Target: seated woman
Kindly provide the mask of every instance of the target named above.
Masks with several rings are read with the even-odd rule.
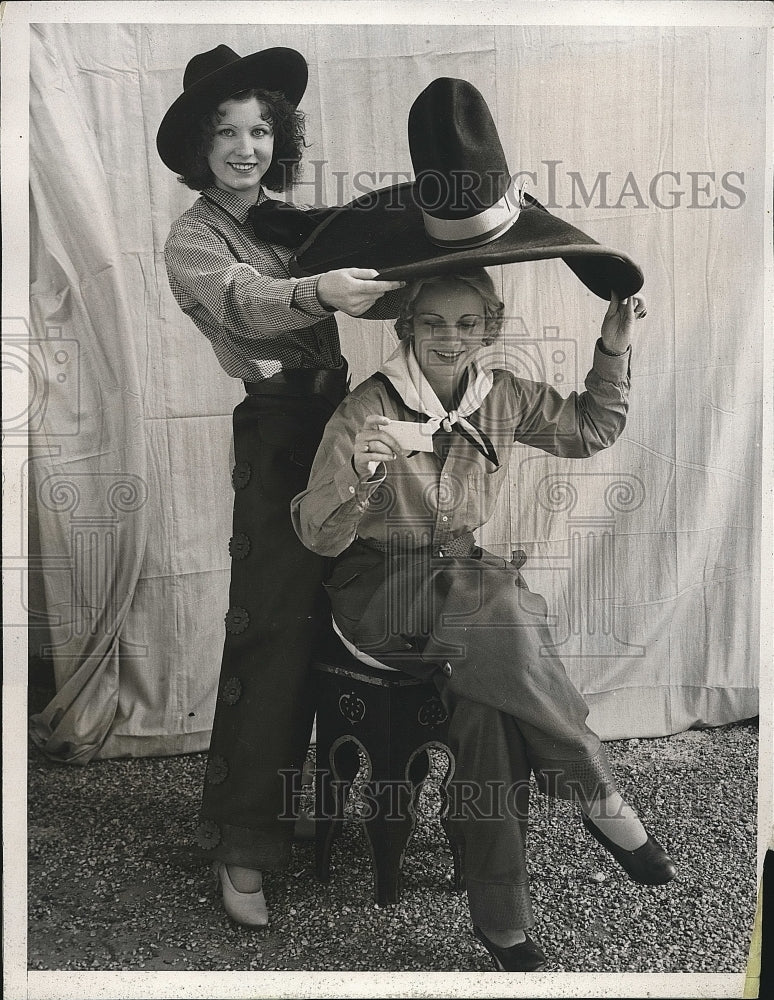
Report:
[[[416,280],[407,288],[396,327],[402,343],[380,371],[362,383],[341,403],[325,430],[307,488],[292,503],[293,525],[305,545],[318,554],[337,557],[327,583],[336,627],[351,644],[384,662],[435,682],[450,719],[450,742],[456,761],[455,780],[467,788],[452,816],[455,837],[461,842],[470,911],[475,933],[501,971],[527,971],[542,968],[546,955],[526,931],[534,925],[524,854],[527,784],[531,769],[542,792],[579,802],[587,829],[638,883],[654,885],[669,882],[676,874],[673,863],[618,792],[599,739],[586,725],[588,709],[552,648],[543,598],[528,589],[516,565],[477,547],[471,532],[489,519],[506,476],[514,442],[530,444],[556,456],[585,458],[613,444],[625,425],[629,390],[630,333],[635,319],[646,313],[642,298],[611,299],[584,392],[563,398],[549,385],[529,381],[485,364],[485,350],[500,334],[504,308],[486,271],[478,270]]]

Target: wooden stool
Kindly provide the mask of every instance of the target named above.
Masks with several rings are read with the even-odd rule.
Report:
[[[435,746],[447,751],[448,718],[434,686],[397,670],[377,669],[354,658],[333,633],[329,645],[312,664],[317,688],[315,803],[316,874],[322,882],[330,882],[330,857],[332,841],[343,825],[347,795],[360,767],[360,750],[367,759],[367,778],[363,793],[364,814],[361,818],[373,859],[375,901],[381,905],[398,903],[403,858],[416,822],[415,805],[431,763],[427,750]],[[454,865],[453,888],[460,892],[463,882],[459,845],[451,839],[443,814],[444,790],[453,770],[450,764],[441,787],[441,822],[451,850]]]

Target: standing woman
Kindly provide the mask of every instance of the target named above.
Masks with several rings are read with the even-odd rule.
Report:
[[[164,250],[170,286],[180,307],[210,341],[225,372],[245,382],[246,398],[234,409],[233,534],[229,545],[232,567],[224,651],[197,841],[215,863],[227,913],[240,923],[259,927],[269,922],[261,872],[284,868],[289,858],[294,823],[280,820],[284,810],[284,777],[300,770],[309,741],[314,710],[307,673],[313,646],[328,616],[321,581],[323,560],[302,546],[290,525],[289,502],[304,487],[325,423],[347,392],[347,363],[342,357],[334,311],[363,316],[384,293],[402,287],[402,282],[375,282],[375,271],[349,267],[299,279],[289,277],[290,248],[255,235],[254,211],[269,200],[264,190],[287,191],[297,179],[304,141],[304,115],[296,109],[307,85],[307,63],[293,48],[270,48],[241,58],[224,44],[191,58],[184,73],[183,91],[167,112],[158,131],[157,148],[164,163],[201,196],[173,225]],[[386,299],[371,318],[397,314]]]

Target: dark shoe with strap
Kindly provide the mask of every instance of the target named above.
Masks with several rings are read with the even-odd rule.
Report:
[[[543,968],[546,962],[546,957],[540,946],[525,933],[525,941],[505,948],[496,945],[490,941],[478,927],[474,924],[473,929],[475,937],[482,943],[489,953],[496,970],[508,972],[526,972],[537,971]]]
[[[668,883],[676,877],[677,871],[673,861],[659,843],[648,832],[648,839],[642,846],[634,850],[627,850],[615,844],[593,823],[586,814],[582,812],[582,821],[587,830],[615,859],[633,881],[643,885],[659,885]]]

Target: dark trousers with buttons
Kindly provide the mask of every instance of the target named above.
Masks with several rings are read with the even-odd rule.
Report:
[[[552,649],[544,599],[528,589],[516,566],[479,549],[469,558],[438,558],[428,551],[390,556],[355,542],[339,559],[326,584],[337,623],[350,642],[384,662],[435,682],[450,717],[450,743],[457,765],[450,789],[450,814],[454,834],[463,844],[464,866],[472,921],[491,929],[530,927],[533,921],[525,857],[525,843],[531,770],[541,791],[566,799],[592,801],[609,795],[616,787],[598,737],[585,725],[589,709]]]
[[[330,627],[330,610],[321,582],[326,561],[305,548],[294,533],[289,512],[291,498],[307,486],[309,471],[324,428],[335,406],[321,395],[291,396],[250,395],[235,408],[233,420],[235,457],[233,534],[230,544],[232,566],[223,657],[197,839],[206,856],[257,870],[283,868],[289,860],[294,824],[287,808],[287,792],[300,771],[309,742],[314,712],[309,665],[322,630]]]

